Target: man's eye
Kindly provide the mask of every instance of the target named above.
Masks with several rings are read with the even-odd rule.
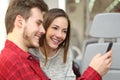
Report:
[[[41,26],[41,22],[37,22],[38,27],[40,24]]]
[[[38,26],[42,24],[42,20],[41,22],[40,20],[36,22]]]

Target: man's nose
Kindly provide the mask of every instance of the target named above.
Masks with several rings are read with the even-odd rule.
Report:
[[[42,24],[39,29],[40,33],[45,34],[45,30]]]

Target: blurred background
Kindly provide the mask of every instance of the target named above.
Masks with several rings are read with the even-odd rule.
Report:
[[[54,8],[60,8],[64,9],[67,13],[71,21],[71,45],[75,46],[80,49],[81,49],[84,41],[85,40],[90,37],[89,36],[88,33],[89,33],[89,29],[92,23],[92,21],[95,15],[101,13],[106,13],[115,12],[119,13],[120,11],[120,0],[46,0],[44,1],[48,4],[49,8],[49,9]],[[4,18],[5,14],[9,1],[10,0],[0,0],[0,51],[3,48],[4,42],[6,38],[6,32],[4,22]]]
[[[120,12],[120,0],[45,0],[49,6],[49,8],[54,8],[56,5],[56,7],[64,9],[67,13],[68,14],[71,21],[72,29],[71,27],[72,32],[71,37],[72,35],[71,40],[71,45],[74,45],[81,49],[84,41],[85,39],[89,38],[88,32],[89,34],[89,29],[92,23],[92,21],[95,15],[101,13],[119,12]]]

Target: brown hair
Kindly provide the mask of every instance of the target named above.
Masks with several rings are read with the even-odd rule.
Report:
[[[39,8],[41,11],[47,11],[48,9],[48,7],[46,3],[42,0],[10,0],[10,1],[6,14],[5,19],[5,23],[7,31],[7,35],[10,31],[11,33],[14,27],[14,22],[17,15],[20,15],[24,17],[26,21],[29,17],[30,15],[30,10],[35,7]]]
[[[69,45],[70,35],[70,21],[67,14],[61,9],[56,8],[49,10],[47,14],[46,12],[46,15],[44,17],[43,25],[45,29],[46,33],[49,26],[50,26],[54,19],[56,19],[58,17],[65,17],[67,19],[68,23],[68,27],[66,37],[64,41],[59,45],[59,49],[60,47],[64,47],[64,51],[63,62],[66,63],[67,58],[67,54]],[[46,56],[46,61],[47,63],[47,58],[46,49],[44,45],[45,43],[45,38],[46,34],[44,34],[40,39],[39,44],[40,42],[40,46],[43,46],[45,51],[44,55]]]

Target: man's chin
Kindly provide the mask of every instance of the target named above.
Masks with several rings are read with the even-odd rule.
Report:
[[[39,47],[39,44],[35,44],[31,45],[31,48],[35,48]]]

